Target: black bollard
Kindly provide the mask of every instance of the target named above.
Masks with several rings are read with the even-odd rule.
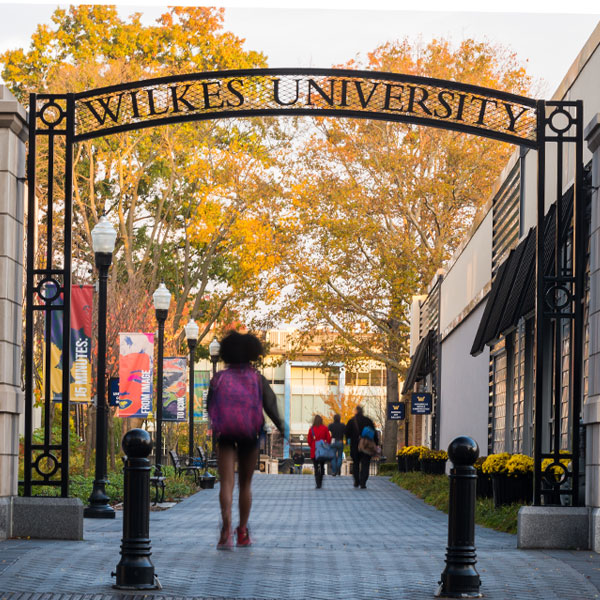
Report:
[[[154,572],[154,566],[150,560],[151,550],[151,541],[149,537],[150,499],[150,462],[148,458],[152,448],[151,436],[143,429],[132,429],[125,434],[122,441],[122,447],[126,456],[124,467],[123,536],[121,546],[121,559],[116,569],[116,583],[113,588],[128,590],[161,589],[160,583]]]
[[[448,543],[446,555],[446,566],[442,574],[439,588],[435,597],[462,598],[475,598],[482,597],[480,590],[481,581],[475,566],[477,561],[474,541],[475,533],[475,509],[477,473],[473,465],[479,454],[478,444],[468,436],[461,436],[454,439],[449,446],[448,455],[453,464],[450,475]]]

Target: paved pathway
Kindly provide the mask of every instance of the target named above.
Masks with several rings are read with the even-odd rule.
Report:
[[[254,507],[251,520],[254,547],[228,553],[215,551],[218,532],[218,489],[202,491],[167,511],[151,513],[152,559],[164,590],[144,596],[245,599],[334,600],[416,600],[432,598],[444,565],[448,516],[423,503],[385,478],[371,477],[368,490],[353,489],[350,478],[326,478],[322,490],[315,490],[313,477],[305,475],[257,475],[254,482]],[[111,572],[118,562],[122,522],[119,514],[115,521],[86,520],[84,542],[12,540],[0,543],[0,600],[52,600],[62,593],[61,600],[107,600],[118,595],[112,588]],[[516,537],[477,527],[476,540],[483,594],[490,599],[586,600],[600,597],[600,560],[597,554],[586,552],[548,552],[516,550]]]

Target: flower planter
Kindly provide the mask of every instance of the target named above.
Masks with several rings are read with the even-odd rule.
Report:
[[[489,474],[486,474],[478,470],[477,476],[476,491],[476,496],[479,498],[493,498],[493,489],[492,480]]]
[[[407,472],[418,471],[420,470],[420,466],[419,461],[418,454],[414,454],[410,455],[405,455],[405,459],[406,469]]]
[[[440,460],[435,458],[433,459],[421,459],[420,464],[421,472],[429,474],[445,474],[446,460]]]
[[[493,474],[492,479],[494,506],[497,508],[502,505],[516,503],[531,503],[533,498],[533,474],[514,476],[510,477],[503,474]]]
[[[405,456],[403,455],[398,455],[397,457],[398,467],[398,471],[401,472],[406,472],[406,463]]]

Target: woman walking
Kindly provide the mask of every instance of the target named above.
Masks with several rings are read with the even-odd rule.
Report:
[[[308,441],[310,448],[311,458],[313,459],[316,487],[319,490],[322,486],[322,482],[324,474],[324,466],[326,461],[324,459],[316,457],[316,443],[321,440],[329,444],[331,440],[331,435],[327,427],[323,423],[323,419],[319,414],[314,417],[313,423],[308,435]]]
[[[251,545],[248,523],[252,503],[251,482],[259,451],[259,436],[264,424],[263,409],[283,436],[284,429],[283,422],[278,413],[276,396],[268,382],[251,364],[265,353],[260,340],[251,334],[243,334],[233,331],[225,336],[220,345],[220,358],[228,365],[226,369],[217,373],[211,380],[207,397],[207,407],[216,443],[220,486],[219,496],[222,519],[222,526],[217,550],[233,550],[232,513],[232,503],[235,480],[235,463],[237,458],[238,468],[239,502],[239,524],[236,529],[237,547],[247,547]]]

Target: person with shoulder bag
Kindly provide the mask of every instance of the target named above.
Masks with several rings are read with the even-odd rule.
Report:
[[[341,470],[344,441],[345,424],[341,422],[341,417],[339,414],[335,414],[333,423],[330,424],[328,428],[331,433],[332,439],[331,446],[335,453],[335,455],[331,462],[331,472],[332,476],[341,475]]]
[[[333,452],[330,446],[331,439],[331,435],[327,427],[323,423],[323,419],[319,414],[314,417],[313,423],[308,435],[308,443],[310,447],[311,457],[313,460],[316,486],[316,490],[321,488],[324,474],[325,462],[333,458]]]
[[[251,546],[248,523],[252,502],[251,483],[259,451],[259,436],[264,424],[263,409],[283,436],[284,423],[278,412],[276,396],[266,379],[251,364],[265,353],[260,340],[253,335],[232,331],[225,336],[220,345],[220,356],[227,365],[226,369],[218,372],[211,380],[207,397],[207,408],[216,443],[220,486],[219,498],[222,518],[221,534],[217,546],[218,550],[233,550],[232,513],[232,503],[235,480],[235,462],[238,462],[239,514],[240,522],[235,532],[238,548]]]
[[[362,406],[356,406],[354,417],[347,422],[345,430],[345,435],[350,446],[350,452],[353,463],[353,470],[354,488],[366,489],[366,483],[368,479],[371,458],[378,453],[379,439],[378,433],[372,420],[364,414]]]

